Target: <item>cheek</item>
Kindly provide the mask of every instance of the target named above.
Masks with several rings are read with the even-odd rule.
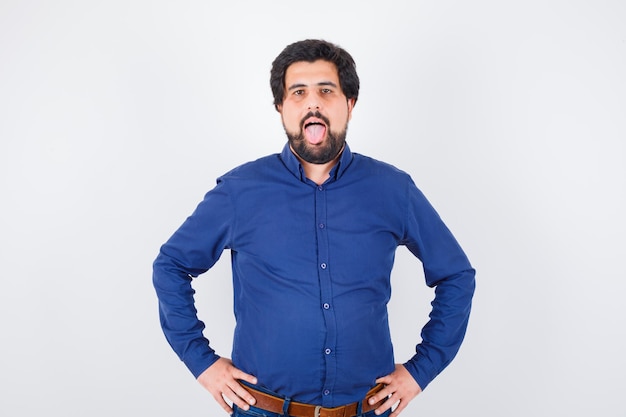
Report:
[[[342,124],[350,120],[350,113],[348,108],[344,105],[342,106],[338,106],[333,109],[335,111],[333,112],[335,124],[339,123]]]
[[[300,123],[301,117],[301,113],[298,109],[294,108],[290,108],[283,111],[283,118],[285,122],[286,123],[290,125],[299,125]]]
[[[300,126],[300,118],[297,113],[293,112],[286,111],[283,111],[282,116],[282,120],[283,124],[288,130],[293,131],[299,130]]]

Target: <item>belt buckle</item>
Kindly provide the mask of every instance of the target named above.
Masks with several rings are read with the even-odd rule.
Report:
[[[318,405],[319,406],[315,406],[314,415],[314,417],[320,417],[320,411],[322,407]]]

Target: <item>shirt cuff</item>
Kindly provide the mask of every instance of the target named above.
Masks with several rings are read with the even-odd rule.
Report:
[[[407,362],[403,364],[404,366],[416,381],[423,391],[428,385],[440,372],[433,368],[429,361],[425,356],[418,353]]]
[[[195,352],[192,354],[185,357],[183,361],[187,367],[196,379],[207,369],[221,357],[214,352],[210,349],[202,352]]]

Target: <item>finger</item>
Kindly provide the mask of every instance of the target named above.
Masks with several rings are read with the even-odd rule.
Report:
[[[398,400],[393,398],[389,398],[384,402],[375,410],[375,414],[379,415],[392,408],[398,401]]]
[[[248,403],[242,398],[238,395],[229,387],[228,388],[228,392],[224,392],[223,395],[228,399],[235,405],[241,409],[247,411],[250,407]]]
[[[388,398],[393,394],[392,389],[388,386],[386,386],[374,395],[369,399],[369,405],[373,405],[384,399]]]
[[[408,403],[401,401],[400,401],[395,409],[390,415],[389,417],[397,417],[404,409],[408,404]]]
[[[245,381],[252,384],[257,384],[257,379],[255,376],[248,374],[237,368],[233,368],[236,370],[233,373],[233,377],[236,379]]]
[[[234,386],[230,386],[231,390],[240,398],[247,403],[251,405],[253,405],[256,403],[256,399],[250,394],[250,392],[245,389],[242,385],[235,381],[233,385]]]
[[[377,379],[375,382],[378,384],[385,384],[387,385],[391,383],[393,379],[391,375],[387,375]]]
[[[219,395],[214,395],[214,398],[216,401],[229,415],[233,413],[233,409],[230,406],[225,400],[221,394]]]

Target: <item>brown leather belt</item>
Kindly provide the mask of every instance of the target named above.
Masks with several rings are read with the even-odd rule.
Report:
[[[292,401],[289,405],[288,410],[288,415],[296,417],[353,417],[357,415],[357,402],[333,408],[326,408]],[[255,407],[274,413],[283,414],[284,399],[270,395],[246,386],[246,389],[253,395],[256,400]],[[384,384],[378,384],[367,393],[362,403],[362,414],[379,407],[384,401],[384,399],[371,406],[368,401],[371,397],[383,388]]]

